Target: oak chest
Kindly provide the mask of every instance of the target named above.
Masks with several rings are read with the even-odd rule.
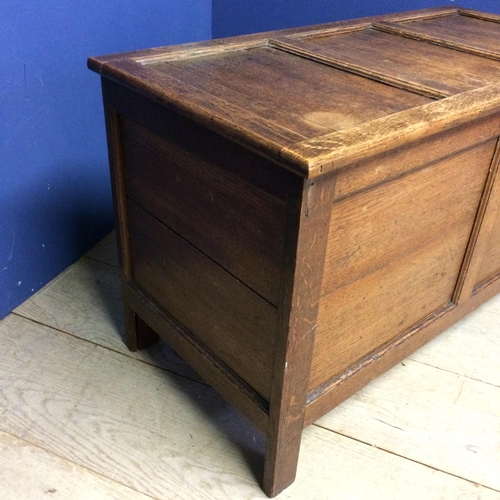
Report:
[[[500,290],[500,182],[498,172],[500,151],[500,16],[453,8],[441,8],[241,37],[92,58],[88,66],[101,74],[120,247],[129,349],[146,347],[160,335],[267,437],[263,489],[272,497],[294,480],[302,429]]]

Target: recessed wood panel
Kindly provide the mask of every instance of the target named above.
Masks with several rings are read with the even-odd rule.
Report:
[[[263,105],[268,110],[272,110],[271,116],[265,115],[267,119],[309,137],[318,136],[318,127],[311,127],[311,123],[333,130],[343,129],[406,109],[430,102],[427,98],[398,89],[314,62],[308,59],[270,48],[254,48],[198,58],[191,58],[151,66],[168,74],[172,67],[189,72],[197,77],[192,83],[204,90],[209,90],[211,86],[221,86],[232,90],[225,95],[226,101],[243,105],[250,110]]]
[[[344,199],[334,204],[331,221],[322,293],[324,295],[373,271],[429,242],[442,238],[444,234],[457,228],[470,232],[495,147],[495,140],[485,143],[431,164],[404,176]],[[371,164],[367,168],[376,169],[377,165]]]
[[[490,20],[464,15],[457,14],[445,16],[435,17],[425,19],[418,19],[405,22],[395,23],[390,23],[409,30],[414,33],[430,37],[434,39],[443,41],[481,51],[495,53],[500,56],[499,37],[500,39],[500,23]]]
[[[134,203],[130,201],[127,206],[129,219],[132,280],[149,295],[177,321],[261,395],[268,400],[270,395],[274,343],[276,331],[277,309],[272,306],[197,250]]]
[[[204,150],[198,151],[195,143],[193,151],[189,152],[127,119],[122,119],[122,130],[126,194],[132,199],[248,285],[272,303],[277,305],[280,283],[281,263],[284,245],[286,210],[285,201],[272,193],[248,182],[217,165],[214,158]],[[239,156],[223,156],[218,160],[233,161],[235,171],[240,164],[255,168],[255,176],[262,168],[263,160],[246,151]],[[267,164],[266,175],[260,178],[259,182],[279,183],[279,191],[285,191],[289,174]],[[273,177],[269,172],[274,170],[278,174]]]
[[[305,38],[303,41],[314,53],[373,72],[373,77],[388,77],[394,82],[399,82],[403,85],[412,84],[415,89],[430,89],[450,95],[480,87],[500,81],[500,62],[475,55],[462,52],[372,29],[367,29],[348,33],[317,37]]]
[[[422,321],[450,302],[453,295],[496,145],[492,140],[428,165],[411,173],[358,194],[342,199],[333,206],[323,285],[318,317],[309,389],[313,390],[360,359],[406,330]]]
[[[468,240],[470,227],[454,227],[446,231],[446,236],[396,260],[392,261],[385,266],[323,297],[320,302],[309,386],[310,392],[347,368],[358,360],[449,303],[454,289]]]

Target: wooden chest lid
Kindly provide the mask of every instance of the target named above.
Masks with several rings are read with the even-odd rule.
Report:
[[[91,58],[88,65],[91,69],[252,148],[305,177],[323,175],[350,163],[497,111],[500,106],[500,16],[453,8],[439,8],[282,31]]]

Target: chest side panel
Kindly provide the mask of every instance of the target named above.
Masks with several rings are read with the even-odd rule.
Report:
[[[209,130],[118,86],[108,84],[104,100],[118,112],[119,160],[117,164],[120,190],[119,197],[125,200],[119,215],[122,220],[125,280],[146,299],[160,308],[219,360],[266,400],[270,397],[282,263],[284,249],[290,174],[268,160]]]
[[[313,390],[406,330],[424,321],[451,302],[463,261],[497,141],[491,139],[449,156],[431,161],[404,175],[346,196],[335,203],[333,207],[319,312],[309,389]]]
[[[226,272],[217,264],[133,202],[129,201],[127,208],[129,224],[129,240],[131,260],[131,281],[164,310],[180,325],[188,331],[265,399],[270,397],[273,355],[277,318],[277,310],[242,283]]]
[[[120,86],[104,82],[105,99],[108,105],[116,109],[120,116],[121,168],[123,172],[124,194],[229,272],[275,306],[278,302],[286,216],[286,207],[290,174],[258,155],[192,121],[153,103],[149,100]]]

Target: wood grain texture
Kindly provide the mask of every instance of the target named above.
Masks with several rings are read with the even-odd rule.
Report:
[[[130,257],[128,251],[128,232],[126,211],[125,207],[126,203],[124,186],[125,182],[123,167],[123,162],[120,123],[120,118],[118,112],[113,108],[104,103],[104,111],[108,151],[108,155],[114,211],[117,235],[118,247],[118,258],[123,278],[126,279],[130,274]]]
[[[214,97],[197,88],[176,79],[151,67],[142,65],[131,60],[125,60],[114,61],[112,66],[104,65],[101,70],[101,75],[110,80],[122,80],[125,87],[130,89],[153,100],[168,109],[179,113],[214,131],[265,154],[267,157],[279,160],[280,151],[284,145],[302,139],[301,135],[279,126],[275,123],[269,123],[257,115],[248,111],[221,98]]]
[[[3,348],[0,375],[2,417],[0,429],[129,487],[158,499],[176,498],[181,484],[183,499],[212,500],[214,488],[220,498],[234,498],[235,487],[247,495],[258,493],[250,466],[261,455],[263,443],[261,436],[211,389],[204,385],[171,375],[164,371],[21,318],[13,316],[0,324]],[[13,329],[18,333],[14,336],[9,334]]]
[[[25,441],[0,431],[0,455],[2,459],[2,469],[0,473],[0,494],[4,500],[39,500],[43,498],[53,498],[67,500],[151,500],[151,496],[145,495],[75,464],[67,459],[59,457]]]
[[[231,51],[263,46],[267,45],[268,39],[278,36],[285,36],[293,38],[308,35],[319,35],[323,33],[349,31],[371,27],[372,23],[383,20],[392,21],[400,21],[408,18],[413,19],[428,19],[457,13],[458,9],[451,6],[444,6],[410,11],[404,13],[386,14],[377,16],[326,23],[303,27],[299,27],[249,34],[225,38],[201,41],[169,46],[164,46],[137,50],[119,54],[109,54],[88,58],[88,67],[99,74],[103,66],[125,57],[147,65],[171,60],[182,59],[189,57],[201,57],[208,55],[220,54]],[[468,9],[459,9],[462,13],[473,16],[476,11]],[[481,16],[495,18],[492,14],[481,13]]]
[[[302,39],[300,46],[309,52],[324,57],[326,61],[331,59],[341,66],[345,64],[351,71],[359,72],[373,79],[382,81],[429,96],[444,97],[500,81],[500,62],[471,54],[444,49],[435,45],[387,33],[374,29],[367,29],[344,34],[330,36],[312,37]],[[300,48],[295,41],[293,47]]]
[[[457,284],[453,299],[454,303],[459,303],[463,302],[469,298],[473,292],[474,286],[477,282],[480,268],[485,255],[490,253],[487,245],[490,239],[500,204],[500,175],[498,174],[500,158],[500,141],[497,141],[491,161],[486,183],[477,215],[473,227],[469,243]]]
[[[349,128],[380,117],[429,102],[425,98],[323,65],[319,65],[309,59],[299,57],[271,48],[259,48],[246,51],[239,51],[230,54],[172,62],[166,65],[157,65],[157,69],[169,74],[171,65],[191,72],[198,77],[196,81],[203,81],[210,88],[214,85],[223,85],[238,92],[234,103],[244,105],[246,101],[241,98],[240,93],[277,111],[272,120],[281,127],[293,127],[297,116],[308,122],[316,123],[327,129],[334,130]],[[293,128],[298,133],[308,133],[300,128]],[[321,130],[315,129],[314,136],[319,134]],[[232,94],[228,93],[226,99],[230,99]],[[279,92],[276,86],[279,81]]]
[[[497,17],[489,16],[484,19],[478,14],[474,16],[468,15],[451,15],[419,20],[408,20],[402,23],[381,22],[374,25],[378,28],[389,30],[396,33],[414,37],[456,49],[500,59],[500,52],[497,41],[500,33],[500,22]]]
[[[500,462],[498,446],[499,436],[498,416],[500,412],[500,387],[483,384],[464,377],[408,360],[393,369],[391,376],[385,376],[374,382],[371,392],[361,391],[345,403],[319,420],[318,425],[343,434],[356,437],[364,442],[442,469],[465,478],[480,478],[479,482],[494,489],[500,489],[500,481],[497,473]],[[435,390],[438,386],[444,389]]]
[[[392,262],[430,242],[440,240],[445,232],[453,233],[458,228],[462,239],[466,238],[472,227],[487,178],[496,141],[490,141],[441,160],[437,159],[428,166],[335,203],[332,207],[332,216],[329,231],[329,240],[322,289],[322,296]],[[449,190],[449,184],[452,179],[454,188]]]
[[[168,342],[190,366],[196,367],[196,371],[205,380],[228,402],[241,412],[258,430],[265,434],[268,428],[269,414],[269,403],[261,396],[247,383],[217,357],[213,353],[210,349],[193,336],[193,334],[184,328],[169,314],[159,305],[146,295],[136,286],[129,284],[124,286],[123,291],[124,299],[143,321]]]
[[[330,176],[317,181],[303,182],[298,181],[290,195],[287,235],[288,239],[285,257],[282,290],[274,363],[273,384],[269,412],[270,418],[267,436],[263,489],[272,498],[292,483],[295,478],[306,404],[307,388],[321,289],[321,277],[324,265],[331,205],[335,186],[335,177]]]
[[[486,280],[497,274],[500,270],[500,217],[497,213],[492,230],[478,274],[478,278],[476,284],[477,287]]]
[[[382,500],[393,498],[402,498],[415,499],[426,498],[439,500],[450,498],[470,498],[475,500],[497,499],[500,493],[473,483],[456,483],[456,478],[450,475],[443,477],[437,470],[416,462],[412,462],[411,471],[399,461],[401,457],[387,453],[373,445],[367,446],[355,440],[344,441],[342,434],[327,432],[320,434],[316,426],[305,429],[302,456],[308,457],[299,464],[297,482],[279,498],[316,498],[320,500],[329,500],[333,497],[344,500],[353,500],[359,498]],[[355,467],[351,467],[353,455],[357,457]],[[310,480],[320,480],[316,487]],[[351,482],[349,487],[340,476]],[[318,475],[318,471],[322,471],[322,475]],[[358,420],[355,424],[362,425]],[[308,459],[312,455],[313,461]],[[318,487],[322,489],[317,492]]]
[[[271,122],[276,123],[304,137],[313,137],[318,134],[332,131],[329,127],[308,119],[300,113],[300,110],[288,109],[281,99],[273,98],[273,87],[276,81],[276,74],[272,75],[273,69],[267,68],[268,75],[266,79],[258,77],[259,68],[252,67],[253,62],[252,51],[248,51],[247,58],[232,53],[224,54],[217,54],[210,57],[210,61],[215,64],[206,65],[207,61],[190,58],[186,61],[182,60],[170,61],[166,64],[160,64],[153,66],[158,70],[189,83],[213,95],[220,96],[233,103],[237,104]],[[270,51],[266,44],[266,48],[259,48],[266,54]],[[269,99],[273,101],[271,106]]]
[[[132,281],[152,297],[181,325],[189,331],[210,350],[240,376],[263,397],[269,401],[271,390],[273,351],[276,335],[277,310],[251,290],[131,201],[128,206],[130,221],[130,240],[132,259]]]
[[[483,266],[493,267],[496,225],[495,149],[500,131],[500,87],[498,62],[478,40],[496,33],[500,19],[458,9],[436,9],[289,31],[266,39],[258,36],[231,41],[94,59],[91,64],[102,76],[121,245],[129,348],[146,346],[160,334],[266,436],[263,490],[272,497],[294,480],[302,429],[499,291],[500,281],[490,273],[478,286]],[[411,32],[412,23],[445,32],[453,23],[463,45]]]
[[[399,148],[381,154],[375,157],[357,162],[338,173],[335,195],[336,199],[348,196],[365,189],[409,173],[416,168],[423,167],[441,158],[453,155],[470,147],[474,147],[490,139],[494,139],[500,132],[500,124],[498,116],[492,116],[470,124],[466,124],[414,143],[404,145]]]
[[[261,190],[281,200],[286,200],[288,191],[287,182],[288,173],[276,164],[233,141],[193,121],[174,111],[168,109],[125,87],[103,79],[103,97],[106,103],[118,112],[121,118],[129,119],[160,137],[169,144],[173,143],[199,160],[209,164],[218,171],[226,171]]]
[[[468,233],[449,230],[445,241],[428,245],[323,297],[320,304],[309,386],[310,392],[332,378],[369,353],[411,327],[425,320],[450,302],[468,239]]]
[[[325,385],[320,390],[309,394],[306,410],[305,424],[309,425],[354,394],[371,381],[393,367],[421,347],[468,314],[473,311],[500,292],[500,280],[497,279],[477,289],[470,299],[458,306],[450,304],[429,318],[423,324],[419,324],[384,345]]]
[[[313,122],[325,127],[356,128],[366,112],[371,113],[371,117],[392,113],[394,118],[387,129],[369,127],[373,139],[369,147],[364,147],[364,132],[356,132],[358,150],[379,152],[375,144],[382,135],[390,148],[397,137],[412,140],[419,135],[432,135],[437,117],[445,107],[450,118],[458,101],[433,102],[420,113],[407,113],[401,121],[396,110],[405,108],[404,99],[414,100],[413,105],[420,109],[416,100],[423,98],[409,93],[403,98],[403,91],[365,79],[358,80],[366,94],[350,95],[351,112],[341,109],[346,103],[341,99],[334,99],[336,106],[329,109],[330,100],[323,100],[319,109],[314,104],[314,92],[300,92],[300,80],[291,74],[281,74],[279,88],[259,83],[258,102],[251,102],[256,90],[246,83],[237,81],[247,63],[250,76],[254,72],[249,55],[254,51],[265,53],[279,52],[268,47],[265,37],[233,38],[234,50],[229,49],[232,40],[213,42],[214,51],[210,52],[210,43],[192,44],[182,48],[151,49],[149,61],[147,51],[93,59],[89,61],[90,66],[107,80],[114,80],[168,109],[176,111],[202,125],[281,163],[286,168],[306,177],[313,177],[325,170],[336,169],[326,159],[321,144],[340,161],[344,156],[343,145],[319,134],[308,138],[315,143],[313,148],[302,146],[304,135],[292,131],[294,120],[307,136],[316,128],[308,126]],[[415,23],[429,23],[445,19],[478,21],[483,26],[497,24],[488,19],[480,21],[475,17],[457,15],[457,9],[450,8],[376,17],[355,21],[274,33],[268,36],[303,37],[308,35],[359,30],[382,22],[393,23],[411,19]],[[481,93],[466,97],[467,91],[459,100],[463,113],[459,120],[467,121],[484,112],[492,112],[498,105],[498,92],[486,86]],[[222,73],[204,69],[199,73],[173,71],[175,77],[158,70],[172,65],[201,66],[207,61],[232,61],[235,57],[247,62],[233,74],[233,64],[227,64]],[[333,69],[304,58],[282,53],[279,58],[286,57],[299,68],[305,79],[310,78],[309,66],[319,73],[336,74]],[[275,97],[290,94],[285,108],[299,110],[305,97],[312,100],[306,112],[283,121],[283,100],[277,103]],[[480,59],[469,59],[470,69],[464,61],[463,72],[472,75]],[[346,85],[345,81],[359,78],[344,72],[339,72],[339,89]],[[364,111],[356,103],[363,103],[367,97],[370,104]],[[402,102],[391,104],[388,98],[391,94]],[[271,75],[272,69],[265,67],[258,69]],[[269,115],[269,107],[277,110],[275,117]],[[206,86],[205,78],[218,77]],[[344,92],[357,93],[354,86]],[[162,50],[168,62],[162,62]],[[321,84],[322,78],[316,78],[316,85]],[[381,98],[378,102],[374,95],[378,93]],[[370,97],[375,85],[378,90]],[[452,55],[457,58],[468,59],[464,56]],[[229,88],[226,96],[223,91],[224,87]],[[454,119],[454,127],[459,123]],[[488,38],[487,28],[484,36]]]
[[[349,30],[353,27],[367,27],[378,20],[399,20],[403,18],[420,19],[452,14],[457,12],[457,8],[449,6],[444,6],[405,12],[403,17],[401,13],[387,14],[351,20],[347,20],[320,24],[304,27],[298,27],[237,36],[229,38],[224,38],[167,46],[137,50],[119,54],[110,54],[88,58],[88,68],[99,73],[104,65],[125,57],[146,64],[150,62],[156,63],[162,60],[176,59],[190,57],[197,57],[230,51],[266,45],[268,38],[281,35],[302,37],[305,33],[317,34],[334,30]],[[476,11],[464,9],[459,9],[463,12],[472,13]]]
[[[499,313],[500,297],[496,296],[475,311],[449,328],[436,339],[409,356],[412,360],[481,382],[500,387],[500,371],[498,367],[498,359],[500,355],[500,344],[497,325],[500,317]]]
[[[8,441],[5,458],[20,458],[20,462],[9,461],[9,470],[4,465],[0,473],[0,496],[7,499],[30,498],[32,483],[45,485],[45,479],[63,480],[62,487],[70,488],[78,480],[81,491],[90,492],[93,477],[96,472],[108,485],[111,477],[133,489],[160,500],[166,500],[180,496],[187,499],[232,499],[253,500],[265,497],[258,487],[247,464],[262,452],[263,442],[240,417],[209,389],[203,389],[181,378],[171,378],[149,366],[103,349],[93,349],[89,344],[15,316],[9,316],[0,322],[2,348],[0,407],[2,411],[1,430],[24,436],[23,443],[30,442],[45,449],[41,454],[17,450],[13,441]],[[312,426],[304,431],[302,454],[296,482],[279,497],[288,500],[301,500],[312,496],[319,500],[330,500],[333,492],[340,500],[403,498],[415,499],[470,498],[485,500],[499,500],[500,493],[465,480],[318,427]],[[126,497],[127,489],[118,486],[113,489],[121,498],[141,498],[140,493]],[[6,475],[13,467],[18,480],[12,489]],[[380,411],[378,400],[373,396],[374,411]],[[83,468],[83,481],[73,478]],[[71,480],[60,460],[64,460],[71,473]],[[48,488],[58,487],[56,482],[50,481]],[[42,475],[41,483],[36,483],[39,471]],[[65,500],[79,496],[59,496]],[[158,388],[165,396],[158,398]],[[424,428],[421,441],[427,436]]]
[[[122,136],[125,179],[125,192],[129,197],[242,281],[246,283],[276,306],[279,298],[280,276],[285,234],[286,205],[284,201],[233,174],[219,165],[223,159],[211,157],[187,128],[184,132],[191,140],[192,148],[181,148],[178,144],[161,138],[129,120],[122,119]],[[240,163],[254,163],[255,176],[264,162],[250,153],[230,155],[231,149],[227,146],[224,160],[233,165],[235,171]],[[278,171],[274,182],[288,183],[288,178]]]
[[[499,209],[500,197],[500,181],[498,173],[498,166],[493,163],[491,169],[497,168],[497,175],[492,181],[493,183],[490,197],[488,201],[488,207],[485,216],[485,231],[480,234],[479,248],[473,263],[474,268],[475,286],[479,287],[482,283],[496,275],[500,270],[500,213]],[[492,162],[499,161],[497,156]]]
[[[92,343],[152,365],[159,367],[195,380],[201,380],[193,369],[188,366],[166,343],[162,342],[146,351],[133,353],[124,345],[124,316],[120,274],[118,269],[83,257],[15,310],[15,314],[42,323],[55,329],[63,331],[84,341]]]
[[[360,126],[298,143],[281,151],[283,161],[294,163],[297,170],[303,172],[310,177],[321,175],[338,170],[351,164],[418,141],[467,123],[471,123],[478,118],[491,115],[500,108],[500,84],[492,84],[485,87],[460,94],[432,103],[381,118]]]

